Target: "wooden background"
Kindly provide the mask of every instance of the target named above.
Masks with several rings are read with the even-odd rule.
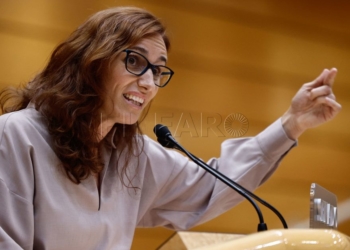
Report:
[[[291,228],[308,228],[309,210],[309,189],[312,182],[318,183],[338,195],[339,213],[339,231],[350,236],[350,134],[349,130],[350,116],[350,88],[348,82],[350,78],[350,20],[349,16],[350,2],[345,0],[332,1],[318,0],[303,1],[299,0],[272,1],[252,0],[245,1],[227,0],[122,0],[118,1],[106,0],[95,1],[89,0],[0,0],[0,87],[25,83],[42,69],[54,47],[90,15],[99,10],[113,6],[130,5],[146,8],[161,18],[166,25],[172,42],[169,65],[176,72],[172,81],[165,89],[161,89],[143,125],[145,133],[153,137],[152,127],[159,122],[168,125],[180,143],[202,159],[219,156],[220,143],[231,136],[225,131],[224,120],[231,114],[240,114],[249,120],[249,128],[245,136],[252,136],[257,134],[286,111],[292,98],[301,85],[314,79],[324,68],[337,67],[339,72],[334,88],[337,99],[343,106],[341,113],[331,122],[306,132],[299,140],[299,146],[290,153],[270,180],[255,192],[275,206],[285,217]],[[197,231],[243,233],[255,233],[258,220],[254,211],[246,201],[212,221],[191,229]],[[133,249],[155,249],[174,232],[161,228],[136,230]],[[282,227],[277,218],[270,212],[263,208],[265,219],[270,229]],[[240,122],[230,124],[237,130]],[[210,122],[216,125],[208,129]]]

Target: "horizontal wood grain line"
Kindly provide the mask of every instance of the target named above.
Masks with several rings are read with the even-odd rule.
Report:
[[[310,41],[331,45],[348,48],[350,41],[350,33],[341,32],[341,31],[311,24],[309,23],[286,19],[281,16],[272,16],[267,14],[263,14],[255,12],[250,12],[242,9],[230,8],[229,6],[221,4],[215,1],[190,1],[184,0],[170,1],[166,2],[161,0],[154,0],[149,4],[160,6],[170,10],[175,9],[195,15],[199,15],[229,22],[236,23],[249,27],[281,34],[292,38],[297,37]]]

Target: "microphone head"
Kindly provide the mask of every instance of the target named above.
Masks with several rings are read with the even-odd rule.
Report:
[[[165,138],[162,138],[158,137],[157,141],[164,147],[174,149],[172,148],[176,148],[174,143]]]
[[[153,130],[157,137],[158,138],[168,138],[166,137],[171,136],[171,133],[167,126],[159,124],[157,124],[154,128],[154,130]]]

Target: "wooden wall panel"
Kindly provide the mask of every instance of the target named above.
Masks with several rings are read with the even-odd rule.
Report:
[[[52,50],[54,45],[45,41],[5,34],[0,34],[0,45],[3,49],[1,51],[0,83],[5,84],[17,85],[20,83],[25,83],[37,73],[38,73],[45,64]]]

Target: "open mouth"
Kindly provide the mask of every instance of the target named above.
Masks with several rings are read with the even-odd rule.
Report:
[[[143,102],[144,104],[144,99],[141,98],[133,95],[127,94],[125,94],[123,95],[125,99],[126,99],[132,103],[138,106],[142,106]]]

